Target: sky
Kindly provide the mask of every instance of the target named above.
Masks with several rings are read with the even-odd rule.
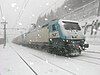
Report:
[[[0,0],[0,2],[4,18],[6,19],[8,23],[7,27],[27,27],[25,28],[30,27],[28,26],[32,23],[36,23],[36,21],[39,15],[43,14],[47,12],[51,9],[55,9],[60,5],[62,4],[64,0]],[[19,18],[19,16],[21,12],[21,16]],[[25,5],[26,3],[26,7]]]
[[[12,37],[12,36],[15,37],[26,32],[28,31],[31,26],[32,23],[36,23],[37,19],[39,15],[42,15],[46,13],[50,12],[50,11],[52,8],[55,12],[58,6],[59,7],[63,4],[64,0],[0,0],[1,9],[2,9],[2,14],[4,15],[1,15],[1,10],[0,11],[0,20],[2,23],[2,19],[6,20],[8,22],[7,27],[8,28],[7,31],[7,37],[13,38]],[[3,37],[3,29],[0,29],[0,37]],[[11,28],[25,28],[23,29],[17,29],[19,30],[13,29],[8,29]],[[3,24],[0,24],[0,28],[3,28]],[[18,32],[18,35],[17,34]]]

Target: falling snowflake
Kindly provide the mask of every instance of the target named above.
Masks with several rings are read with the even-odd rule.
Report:
[[[38,27],[40,28],[42,26],[39,25]],[[39,31],[39,30],[38,29],[38,31]]]
[[[16,7],[16,9],[19,9],[19,7]]]
[[[77,67],[77,69],[76,67],[77,71],[81,70]]]
[[[19,23],[19,25],[22,25],[22,23]]]
[[[33,17],[36,15],[32,14],[32,18]]]
[[[100,30],[100,27],[97,29]]]
[[[47,7],[49,4],[50,3],[46,3]]]
[[[45,18],[45,22],[46,21],[49,19]]]
[[[71,11],[71,8],[69,8],[69,11]]]
[[[68,59],[71,59],[69,56]]]
[[[48,63],[48,60],[46,58],[46,63]]]
[[[11,6],[14,8],[17,4],[16,3],[12,3]]]
[[[30,63],[28,64],[33,65],[34,63],[30,61]]]
[[[67,6],[64,6],[64,8],[67,8]]]
[[[41,5],[40,8],[42,7]]]
[[[41,35],[38,34],[37,36],[39,37]]]
[[[3,20],[5,20],[5,17],[2,17]]]
[[[96,32],[96,29],[93,29],[94,32]]]

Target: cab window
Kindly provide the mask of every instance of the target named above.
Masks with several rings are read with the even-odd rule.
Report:
[[[57,29],[56,25],[54,23],[52,26],[52,31],[56,31]]]
[[[74,22],[69,22],[63,21],[64,25],[64,28],[67,30],[81,30],[80,25],[79,27],[78,23]]]

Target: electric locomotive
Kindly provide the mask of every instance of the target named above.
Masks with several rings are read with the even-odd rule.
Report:
[[[19,41],[20,43],[20,44],[29,46],[34,48],[35,47],[39,47],[43,48],[45,47],[49,48],[46,50],[51,53],[54,53],[60,55],[64,55],[68,56],[66,55],[71,56],[80,55],[82,50],[85,50],[86,47],[87,49],[89,45],[87,44],[85,44],[85,37],[83,33],[82,32],[81,28],[78,23],[79,22],[67,20],[56,19],[58,20],[53,20],[51,21],[39,28],[37,28],[33,30],[29,33],[26,34],[24,38],[24,40],[17,41],[19,40],[18,36],[16,40],[15,38],[14,41],[18,43]],[[22,38],[20,35],[20,40]]]

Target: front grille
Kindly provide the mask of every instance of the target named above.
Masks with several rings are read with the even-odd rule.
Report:
[[[72,40],[66,40],[66,42],[70,44],[75,44],[73,43],[78,44],[83,44],[85,40],[83,39],[76,39]]]

